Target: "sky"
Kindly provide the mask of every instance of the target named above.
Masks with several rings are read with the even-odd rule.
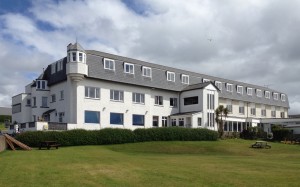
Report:
[[[24,91],[24,87],[35,79],[49,64],[66,56],[67,45],[77,41],[86,49],[101,51],[159,64],[238,81],[264,86],[287,94],[290,102],[290,114],[300,114],[300,19],[300,0],[283,1],[279,0],[253,0],[249,1],[233,0],[121,0],[61,0],[0,0],[0,106],[11,106],[11,97]]]

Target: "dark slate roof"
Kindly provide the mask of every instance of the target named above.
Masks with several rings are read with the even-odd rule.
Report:
[[[176,116],[187,115],[191,115],[202,112],[203,111],[194,111],[190,112],[176,113],[169,116]]]
[[[57,63],[58,61],[53,63],[49,65],[48,66],[45,71],[43,76],[43,80],[47,80],[48,82],[48,86],[52,86],[53,85],[61,82],[67,80],[66,69],[67,57],[66,57],[62,59],[63,61],[63,69],[59,71],[57,71]],[[51,68],[52,64],[55,64],[56,68],[56,71],[53,75],[51,72]]]
[[[235,81],[221,78],[183,70],[138,60],[120,56],[102,52],[91,50],[86,50],[87,56],[87,63],[89,67],[89,73],[88,77],[93,78],[124,83],[150,87],[152,88],[163,89],[173,91],[181,91],[187,88],[189,85],[181,83],[181,74],[189,75],[190,86],[196,85],[202,83],[203,78],[208,79],[213,82],[218,81],[222,82],[222,88],[219,93],[219,97],[227,99],[240,100],[247,102],[260,103],[268,105],[273,105],[278,106],[289,107],[288,98],[286,94],[286,101],[282,102],[280,99],[280,94],[283,93],[268,88],[251,84]],[[115,60],[115,71],[105,70],[103,64],[103,58],[107,58]],[[134,75],[124,73],[124,67],[123,69],[124,62],[131,63],[135,65],[134,70]],[[143,77],[141,71],[143,66],[152,67],[152,78]],[[167,76],[166,71],[175,72],[175,82],[167,81]],[[226,83],[233,84],[233,92],[226,92]],[[237,85],[243,86],[243,95],[236,93]],[[252,96],[247,96],[246,91],[247,87],[253,88],[253,92]],[[259,89],[262,90],[263,96],[257,98],[255,89]],[[264,97],[264,91],[271,91],[271,96],[269,100]],[[279,93],[279,98],[277,101],[273,99],[273,92]]]
[[[78,43],[77,42],[74,44],[70,43],[67,47],[67,51],[80,51],[85,52],[84,48]]]

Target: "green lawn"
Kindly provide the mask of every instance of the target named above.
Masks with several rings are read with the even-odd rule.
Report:
[[[0,123],[0,130],[6,130],[5,125],[4,123]]]
[[[167,186],[285,186],[299,186],[300,166],[300,146],[272,143],[272,149],[252,149],[248,147],[255,141],[235,140],[223,140],[215,142],[153,142],[130,144],[102,146],[90,146],[64,147],[57,150],[39,150],[35,149],[31,151],[7,151],[0,153],[0,186],[65,186]]]

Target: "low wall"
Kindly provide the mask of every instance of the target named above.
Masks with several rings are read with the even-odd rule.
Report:
[[[1,135],[0,136],[0,152],[4,151],[5,149],[6,151],[6,147],[7,145],[6,144],[5,137]]]

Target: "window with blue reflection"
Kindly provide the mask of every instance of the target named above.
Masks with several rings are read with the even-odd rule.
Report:
[[[96,111],[85,111],[85,123],[98,123],[99,125],[100,121],[100,112]]]
[[[121,113],[110,113],[110,124],[123,125],[123,114]]]
[[[144,126],[144,115],[137,115],[133,114],[133,118],[132,122],[133,120],[133,125],[142,126]]]

